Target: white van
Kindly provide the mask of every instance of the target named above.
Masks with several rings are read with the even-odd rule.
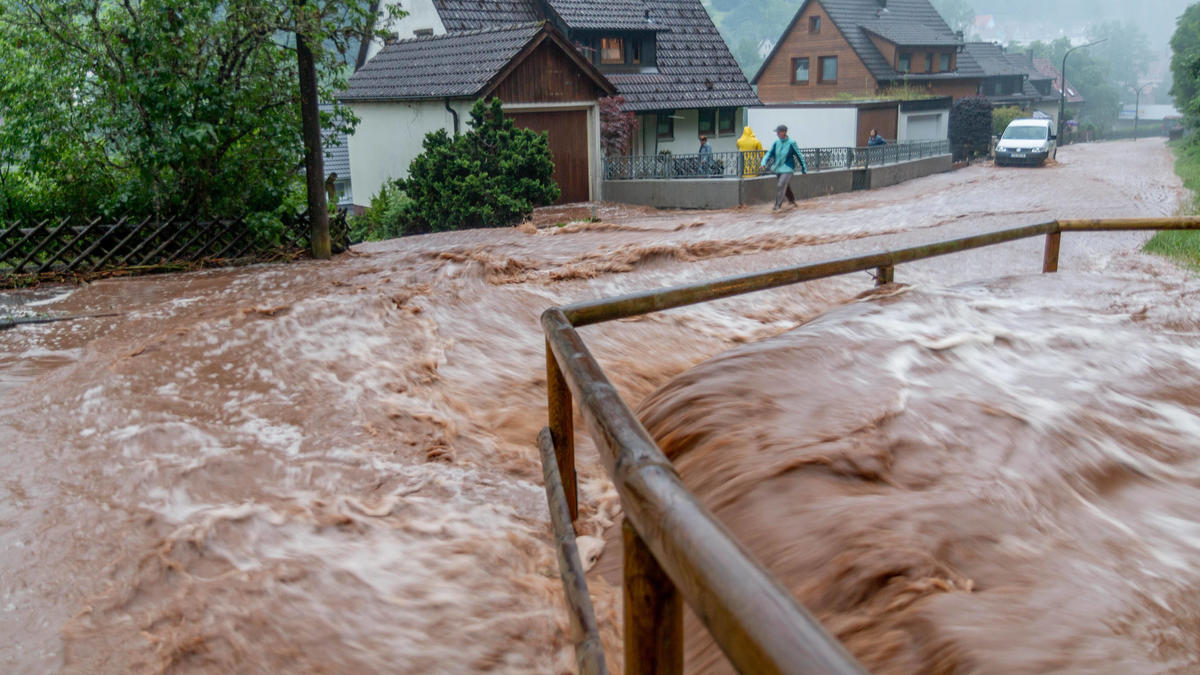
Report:
[[[1016,119],[1011,122],[1003,133],[995,149],[995,165],[1019,164],[1041,165],[1053,151],[1056,143],[1056,136],[1050,119]]]

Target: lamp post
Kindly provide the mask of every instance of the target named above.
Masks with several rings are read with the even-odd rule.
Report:
[[[1103,39],[1068,49],[1064,56],[1061,70],[1060,103],[1058,126],[1058,140],[1061,144],[1065,123],[1065,113],[1067,82],[1066,77],[1066,69],[1067,57],[1074,51],[1092,46],[1107,41],[1107,39]],[[1055,153],[1055,158],[1058,145],[1056,142]]]
[[[1145,88],[1153,84],[1157,84],[1154,82],[1147,82],[1136,90],[1135,105],[1135,117],[1134,140],[1138,140],[1138,128],[1140,112],[1140,94]]]

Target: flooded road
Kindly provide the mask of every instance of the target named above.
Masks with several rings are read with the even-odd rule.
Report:
[[[1199,573],[1192,562],[1200,552],[1200,445],[1200,287],[1073,273],[1034,275],[942,288],[906,288],[838,308],[794,331],[724,353],[678,377],[642,404],[641,416],[688,485],[872,673],[1193,672],[1200,668]],[[733,672],[695,621],[687,628],[689,672]]]
[[[543,341],[536,317],[550,305],[1062,218],[1173,215],[1182,195],[1165,145],[1144,141],[1063,148],[1059,165],[1033,171],[976,166],[882,190],[817,199],[776,216],[765,209],[670,213],[602,206],[598,222],[565,224],[576,214],[545,212],[538,227],[442,234],[362,246],[332,261],[97,282],[36,309],[57,314],[117,312],[122,316],[0,331],[0,632],[0,670],[8,672],[571,672],[573,661],[533,439],[544,421]],[[782,334],[870,288],[871,278],[861,274],[586,329],[584,336],[628,401],[637,404],[674,376],[734,346]],[[1145,234],[1064,236],[1060,270],[1135,282],[1146,305],[1172,302],[1197,286],[1171,265],[1137,252]],[[970,281],[1039,271],[1042,242],[1031,240],[902,267],[895,278],[925,293]],[[580,439],[581,531],[598,547],[619,515],[619,504],[584,433]],[[603,557],[590,582],[611,664],[620,671],[620,598]],[[1096,298],[1124,297],[1119,286],[1099,285]],[[1071,297],[1091,294],[1089,281],[1070,285]],[[1188,314],[1173,331],[1193,331]]]

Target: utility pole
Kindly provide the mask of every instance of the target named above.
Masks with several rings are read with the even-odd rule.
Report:
[[[296,36],[301,106],[302,132],[305,149],[305,166],[308,210],[311,226],[311,251],[314,258],[327,259],[331,257],[331,245],[327,204],[324,182],[324,167],[320,125],[317,76],[314,54],[307,38],[298,30]],[[305,0],[296,0],[297,22],[301,27],[305,23],[302,16]]]
[[[1064,129],[1065,127],[1065,113],[1067,85],[1066,72],[1067,57],[1073,52],[1077,50],[1086,48],[1107,41],[1107,39],[1103,39],[1069,49],[1068,49],[1063,58],[1062,67],[1060,73],[1061,78],[1060,95],[1060,105],[1058,125],[1058,141],[1055,147],[1055,158],[1057,151],[1058,145],[1062,143]]]
[[[1140,113],[1140,94],[1145,88],[1156,83],[1154,82],[1147,82],[1137,89],[1135,101],[1135,117],[1134,140],[1138,140],[1138,129]]]

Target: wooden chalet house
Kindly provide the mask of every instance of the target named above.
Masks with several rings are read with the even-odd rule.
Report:
[[[928,0],[803,0],[796,14],[753,79],[760,99],[768,105],[849,97],[870,98],[895,87],[907,87],[930,95],[957,98],[976,95],[985,72],[964,51],[963,35],[953,32]]]
[[[715,151],[734,151],[745,117],[744,107],[759,105],[759,101],[700,0],[487,0],[413,0],[404,3],[406,17],[385,24],[400,37],[449,34],[545,20],[564,36],[615,87],[616,93],[626,99],[625,109],[639,114],[640,131],[630,150],[631,154],[656,154],[663,150],[679,153],[696,153],[699,134],[708,136]]]

